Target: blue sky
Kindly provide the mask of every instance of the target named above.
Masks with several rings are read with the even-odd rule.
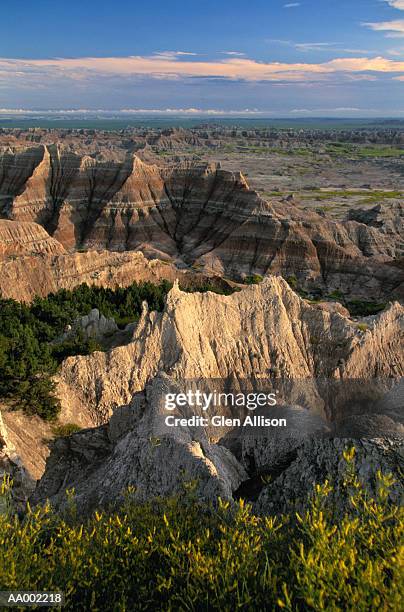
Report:
[[[276,116],[404,116],[404,0],[249,0],[206,0],[202,2],[177,0],[148,2],[130,1],[77,0],[61,1],[36,0],[6,3],[2,8],[0,27],[0,107],[2,113],[44,109],[67,110],[120,110],[127,113],[158,112],[192,114],[232,114]]]

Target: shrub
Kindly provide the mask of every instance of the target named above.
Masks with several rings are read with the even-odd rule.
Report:
[[[388,490],[392,483],[391,476],[377,474],[378,494],[372,499],[355,475],[353,469],[353,455],[345,457],[349,464],[345,485],[350,493],[350,503],[342,517],[335,517],[326,504],[332,488],[328,482],[317,486],[304,514],[273,517],[256,517],[250,506],[242,501],[234,505],[222,501],[217,508],[210,508],[195,499],[192,486],[179,498],[138,505],[129,493],[123,507],[118,511],[96,512],[85,521],[77,519],[73,494],[69,492],[70,514],[63,518],[54,513],[49,506],[28,510],[23,519],[6,510],[0,517],[0,589],[60,590],[66,592],[67,610],[277,610],[397,610],[401,607],[403,578],[402,561],[403,509],[388,502]]]
[[[370,302],[359,300],[353,300],[347,303],[347,307],[352,317],[353,316],[368,316],[377,314],[381,312],[386,307],[386,303],[382,303]]]
[[[249,285],[258,284],[262,282],[263,280],[263,276],[256,274],[252,274],[254,275],[250,275],[245,278],[245,283]]]
[[[53,434],[55,438],[64,437],[69,436],[81,430],[82,428],[78,425],[74,423],[66,423],[66,424],[54,426],[52,429]]]
[[[340,300],[344,301],[344,294],[339,290],[335,290],[327,296],[331,299],[332,299],[340,301]]]
[[[73,337],[61,343],[55,344],[52,348],[52,355],[58,363],[60,363],[69,356],[82,355],[88,355],[94,352],[103,350],[101,345],[94,337],[85,337],[82,331],[80,329]]]
[[[297,277],[294,275],[290,275],[285,279],[291,288],[295,290],[297,289],[298,283]]]
[[[22,398],[16,406],[24,408],[25,412],[29,415],[37,415],[46,421],[55,421],[61,409],[60,401],[55,394],[55,384],[49,376],[38,374],[34,379],[25,383],[21,383],[20,387],[20,391]]]
[[[358,322],[357,327],[360,331],[364,332],[369,329],[369,326],[365,323],[359,323]]]

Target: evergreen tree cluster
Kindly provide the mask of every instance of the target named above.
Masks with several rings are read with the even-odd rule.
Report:
[[[93,308],[97,308],[104,316],[115,319],[118,325],[122,327],[138,318],[140,314],[143,300],[147,301],[150,309],[161,311],[164,306],[165,296],[172,286],[166,280],[157,285],[147,282],[139,284],[135,283],[125,288],[110,289],[83,284],[71,291],[63,290],[43,298],[37,296],[31,304],[20,303],[11,299],[0,299],[0,398],[6,399],[13,408],[22,408],[27,414],[37,414],[46,420],[53,420],[57,417],[60,407],[52,378],[62,360],[71,355],[88,354],[102,348],[95,340],[78,333],[72,338],[61,343],[52,343],[77,318],[88,314]]]

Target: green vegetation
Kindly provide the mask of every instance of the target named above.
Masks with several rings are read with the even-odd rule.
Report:
[[[298,286],[298,282],[297,278],[294,274],[289,276],[285,279],[289,285],[293,290],[297,290]]]
[[[388,145],[368,145],[339,142],[327,142],[320,151],[317,143],[314,145],[309,144],[303,146],[292,143],[286,148],[282,146],[269,146],[255,144],[242,141],[235,144],[232,142],[226,142],[221,144],[219,151],[223,153],[232,153],[239,152],[251,154],[262,154],[267,155],[274,154],[286,156],[316,157],[323,154],[329,155],[335,158],[344,158],[360,160],[362,159],[393,158],[399,158],[404,155],[404,148]],[[172,155],[172,151],[167,152]]]
[[[0,517],[0,590],[18,589],[62,591],[66,594],[66,610],[156,610],[179,611],[215,610],[289,610],[341,611],[400,610],[403,599],[403,509],[388,502],[388,491],[394,480],[388,475],[377,474],[377,494],[373,499],[354,474],[353,451],[345,451],[344,456],[348,463],[345,485],[349,500],[342,515],[335,516],[330,501],[333,489],[328,482],[316,485],[305,511],[277,517],[257,517],[243,500],[233,506],[223,501],[215,508],[209,508],[196,500],[193,483],[185,483],[182,497],[145,504],[135,504],[130,490],[122,508],[117,511],[96,512],[86,520],[78,519],[73,492],[69,493],[69,511],[65,517],[58,516],[48,507],[31,509],[21,518],[13,513],[9,504],[3,503],[3,513]]]
[[[331,155],[341,156],[359,159],[362,158],[382,158],[399,157],[404,155],[404,148],[400,148],[387,145],[358,145],[346,143],[332,142],[334,143],[327,143],[325,148],[327,153]]]
[[[248,275],[244,280],[245,284],[249,285],[258,284],[262,282],[264,277],[258,274]]]
[[[301,297],[305,299],[310,303],[315,304],[324,301],[335,301],[341,303],[349,312],[352,317],[365,317],[378,314],[386,308],[387,303],[383,303],[361,300],[352,300],[348,301],[344,293],[339,290],[334,290],[331,294],[323,295],[320,289],[312,289],[313,295],[299,285],[298,279],[294,274],[285,279],[293,290]],[[362,326],[368,327],[364,322]]]
[[[67,423],[63,425],[58,425],[53,427],[52,430],[54,437],[56,438],[69,436],[81,430],[82,428],[78,425],[74,423]]]
[[[162,310],[165,296],[171,287],[170,283],[163,281],[159,286],[151,283],[133,284],[126,288],[110,289],[81,285],[72,291],[62,290],[45,298],[37,298],[29,305],[9,299],[0,299],[0,397],[7,399],[13,408],[23,408],[29,414],[37,414],[46,420],[54,420],[57,416],[60,408],[52,378],[62,360],[69,356],[81,354],[86,355],[102,347],[92,338],[86,338],[80,333],[61,343],[51,343],[63,333],[67,325],[72,323],[77,317],[87,315],[94,307],[107,317],[114,317],[119,326],[138,319],[144,299],[152,310]]]
[[[375,315],[384,310],[387,304],[385,303],[370,302],[361,300],[353,300],[348,302],[347,302],[346,306],[352,316],[366,316]]]
[[[335,290],[330,294],[328,296],[329,298],[340,301],[340,300],[344,300],[344,294],[339,290]]]
[[[383,200],[401,198],[403,193],[399,191],[367,190],[331,190],[317,188],[319,189],[311,189],[311,194],[301,196],[302,200],[311,200],[315,199],[317,201],[328,200],[331,198],[340,198],[344,199],[353,198],[361,198],[356,201],[357,204],[367,204],[376,203]]]
[[[166,280],[157,285],[148,282],[136,283],[124,288],[110,289],[83,284],[71,291],[62,290],[45,298],[37,298],[29,305],[9,299],[0,299],[0,398],[6,399],[12,408],[21,408],[28,414],[36,414],[49,421],[56,419],[60,409],[59,401],[55,395],[55,388],[52,378],[61,362],[67,357],[77,355],[87,355],[104,348],[93,338],[86,338],[80,331],[62,342],[54,342],[74,320],[89,313],[95,307],[107,318],[114,318],[120,328],[140,317],[143,301],[147,302],[150,309],[160,311],[164,308],[165,298],[172,285]],[[234,292],[230,287],[221,289],[208,282],[196,289],[200,291],[213,291],[224,294]]]
[[[404,155],[404,149],[390,146],[364,146],[358,147],[356,152],[359,157],[399,157]]]
[[[357,327],[360,331],[364,332],[368,330],[369,328],[369,326],[365,323],[358,323]]]

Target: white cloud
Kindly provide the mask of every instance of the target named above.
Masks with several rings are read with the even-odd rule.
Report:
[[[188,116],[207,115],[217,116],[226,115],[234,115],[238,116],[272,114],[274,111],[260,111],[256,109],[229,110],[215,109],[204,109],[192,108],[175,108],[153,109],[120,109],[116,110],[98,109],[50,109],[38,111],[39,110],[26,109],[0,108],[0,115],[5,116],[56,116],[67,115],[71,116],[94,115],[112,116],[127,115],[190,115]]]
[[[241,57],[246,55],[245,53],[236,51],[221,51],[220,54],[231,56]]]
[[[154,56],[162,58],[174,58],[184,56],[197,56],[198,54],[192,52],[176,51],[165,51],[161,52],[155,52]]]
[[[361,24],[375,31],[387,32],[386,36],[392,38],[400,37],[404,36],[404,20],[391,20],[393,21],[377,22],[366,22]]]
[[[60,109],[38,110],[15,108],[0,108],[0,117],[5,118],[17,117],[21,118],[30,117],[42,118],[81,117],[97,117],[112,118],[136,116],[219,116],[228,116],[241,117],[258,116],[262,117],[275,116],[285,116],[310,115],[314,116],[339,114],[348,115],[356,114],[367,115],[398,115],[404,114],[404,110],[397,109],[391,110],[376,108],[363,108],[343,106],[335,107],[301,108],[281,111],[251,109],[247,108],[241,110],[227,109],[175,108],[164,108],[150,109],[132,108],[112,110],[100,109]]]
[[[293,114],[309,114],[333,112],[368,112],[372,109],[362,109],[354,107],[336,107],[332,108],[324,108],[308,109],[304,108],[298,109],[294,109],[290,111]]]
[[[360,113],[364,112],[364,108],[357,108],[350,106],[338,106],[335,108],[295,108],[290,112],[294,114],[299,115],[318,113],[346,113],[351,112]],[[366,109],[367,112],[370,109]]]
[[[267,39],[265,42],[292,47],[298,51],[303,52],[331,52],[329,51],[344,53],[370,54],[375,52],[366,49],[352,48],[344,48],[341,43],[333,42],[305,42],[301,43],[290,40],[280,39]]]
[[[295,8],[301,6],[301,3],[299,2],[291,2],[293,3],[288,3],[284,5],[284,8]]]
[[[304,52],[311,51],[316,51],[321,52],[332,51],[348,53],[364,53],[366,54],[371,53],[370,51],[365,49],[351,48],[345,48],[340,46],[340,43],[316,42],[308,42],[304,43],[293,43],[292,45],[296,50]]]
[[[331,44],[333,43],[323,42],[308,42],[304,43],[293,43],[293,45],[296,49],[304,51],[313,50],[321,50],[326,49],[334,45]]]
[[[331,116],[332,113],[336,113],[349,114],[354,113],[355,115],[359,113],[363,116],[370,115],[389,116],[387,115],[395,116],[404,114],[404,110],[398,109],[394,109],[368,108],[346,107],[331,107],[327,108],[300,108],[291,110],[289,114],[296,115],[311,115],[315,116],[327,114]]]
[[[176,51],[174,55],[163,55],[96,58],[98,57],[35,59],[18,59],[0,58],[0,84],[6,83],[10,86],[18,80],[23,81],[25,87],[36,87],[54,82],[76,81],[85,86],[86,82],[92,82],[94,78],[101,79],[119,78],[124,80],[130,78],[142,79],[147,78],[170,80],[193,78],[209,78],[251,81],[296,82],[307,82],[327,79],[336,73],[364,75],[363,73],[404,73],[404,62],[382,57],[370,57],[337,58],[323,63],[309,63],[263,62],[243,57],[231,56],[224,59],[208,61],[179,56]]]
[[[384,0],[391,6],[399,10],[404,10],[404,0]]]

